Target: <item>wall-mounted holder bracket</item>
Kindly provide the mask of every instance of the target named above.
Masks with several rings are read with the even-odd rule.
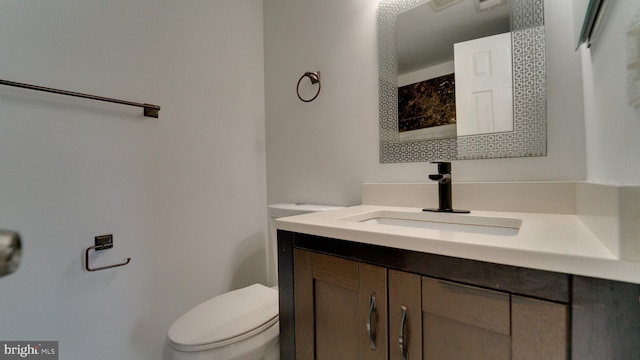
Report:
[[[102,235],[94,237],[95,245],[90,247],[86,249],[85,254],[85,269],[90,272],[108,269],[122,266],[126,265],[132,260],[129,256],[124,263],[122,263],[105,266],[95,268],[91,268],[89,264],[89,253],[92,249],[97,251],[109,249],[113,248],[113,237],[112,233],[107,235]]]

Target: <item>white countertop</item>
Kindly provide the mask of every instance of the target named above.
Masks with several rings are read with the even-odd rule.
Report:
[[[635,283],[640,284],[640,262],[619,260],[575,215],[508,212],[480,211],[472,211],[472,216],[512,218],[521,219],[522,225],[516,235],[491,235],[395,226],[344,220],[343,218],[356,216],[376,211],[397,211],[422,213],[421,208],[366,205],[352,207],[275,219],[278,229],[362,243],[509,265]]]

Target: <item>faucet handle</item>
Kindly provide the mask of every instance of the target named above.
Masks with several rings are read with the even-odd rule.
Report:
[[[451,180],[451,174],[432,174],[428,175],[428,178],[433,181],[436,181],[441,184],[446,184],[450,182]]]
[[[438,174],[450,174],[451,172],[451,162],[446,162],[437,161],[433,162],[430,163],[434,164],[437,164],[438,168]]]

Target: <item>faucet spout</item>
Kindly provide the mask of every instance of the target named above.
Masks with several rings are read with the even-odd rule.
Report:
[[[438,174],[432,174],[428,175],[430,180],[438,182],[439,206],[437,209],[424,208],[423,211],[447,212],[464,213],[468,213],[471,211],[465,210],[454,210],[452,204],[452,187],[451,164],[450,162],[432,162],[438,164]]]

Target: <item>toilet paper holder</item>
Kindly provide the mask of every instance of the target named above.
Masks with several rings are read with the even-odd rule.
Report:
[[[85,254],[85,269],[90,272],[108,269],[123,266],[128,264],[131,260],[130,256],[124,262],[95,268],[91,268],[89,264],[89,254],[90,250],[100,251],[113,248],[113,234],[107,234],[94,237],[95,245],[90,247],[86,249]]]

